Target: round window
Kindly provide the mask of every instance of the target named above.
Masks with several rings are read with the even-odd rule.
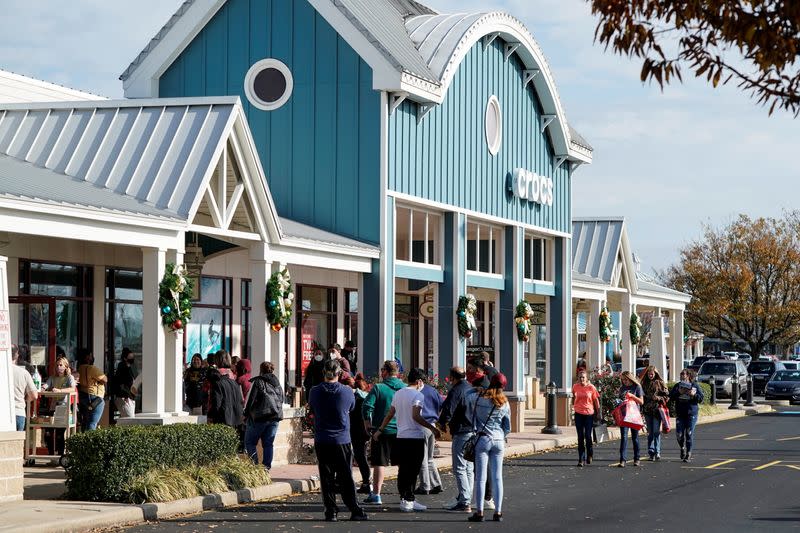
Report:
[[[492,95],[489,99],[486,107],[485,118],[485,136],[488,148],[491,155],[496,155],[499,151],[502,140],[502,116],[499,102],[496,96]]]
[[[285,64],[278,60],[270,58],[261,60],[251,66],[246,75],[244,87],[246,95],[251,104],[262,110],[268,111],[277,109],[287,102],[291,95],[293,87],[293,78],[290,70]]]

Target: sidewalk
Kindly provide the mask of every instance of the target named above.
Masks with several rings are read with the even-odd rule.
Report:
[[[0,505],[0,531],[24,531],[28,533],[58,533],[128,525],[186,514],[192,514],[211,509],[276,498],[318,489],[317,465],[287,465],[273,468],[273,485],[159,504],[132,505],[66,501],[54,499],[62,496],[64,489],[64,477],[62,468],[35,467],[25,468],[25,501]],[[544,423],[544,410],[527,411],[525,432],[509,435],[505,456],[525,455],[578,444],[574,427],[561,427],[561,435],[547,435],[540,433]],[[726,412],[699,420],[700,425],[771,411],[770,405],[759,405],[754,408]],[[451,462],[449,442],[442,442],[439,447],[441,454],[436,460],[438,468],[449,469]],[[612,427],[609,431],[610,440],[619,439],[619,429]],[[396,477],[396,467],[388,467],[387,477]],[[354,468],[354,480],[360,481],[358,471]]]

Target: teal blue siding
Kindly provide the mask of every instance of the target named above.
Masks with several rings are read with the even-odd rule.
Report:
[[[314,9],[306,0],[228,0],[159,79],[159,97],[238,95],[241,99],[274,200],[281,215],[307,224],[372,243],[379,243],[380,171],[380,94],[372,89],[372,70]],[[295,81],[291,99],[277,111],[265,112],[250,105],[244,93],[244,78],[251,64],[268,57],[279,59],[291,69]]]
[[[541,109],[531,83],[524,90],[522,84],[524,67],[515,54],[506,62],[503,57],[503,41],[497,38],[485,51],[481,41],[470,50],[457,71],[443,103],[435,107],[418,125],[416,102],[405,101],[393,112],[389,122],[389,188],[398,192],[519,222],[568,233],[572,230],[569,216],[570,182],[567,163],[554,171],[552,146],[546,133],[542,135],[540,124]],[[554,198],[552,207],[546,207],[513,197],[507,191],[507,183],[513,170],[520,167],[554,179]],[[502,115],[502,145],[497,156],[490,156],[485,140],[484,119],[486,105],[491,94],[499,98]]]

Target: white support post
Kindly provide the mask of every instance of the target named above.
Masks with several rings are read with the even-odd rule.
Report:
[[[661,315],[661,307],[656,307],[653,312],[653,317],[651,323],[650,365],[655,366],[661,376],[663,377],[667,376],[666,369],[667,369],[666,360],[666,343],[663,319]]]
[[[602,364],[601,358],[604,344],[600,340],[600,329],[599,318],[602,308],[603,302],[599,300],[591,300],[589,315],[587,321],[587,366],[589,370],[596,368],[600,368]]]
[[[274,331],[265,323],[266,330],[270,337],[269,346],[271,349],[268,359],[272,362],[275,368],[275,373],[278,378],[284,391],[286,386],[285,379],[285,368],[286,364],[285,357],[286,350],[285,341],[285,332],[283,329],[277,332]],[[280,272],[286,268],[286,265],[278,262],[272,262],[270,265],[271,274]]]
[[[631,305],[628,292],[623,296],[622,303],[622,309],[620,325],[621,349],[621,355],[622,369],[625,371],[635,371],[635,360],[634,347],[631,342],[630,331],[630,323],[632,314],[635,312],[635,306]]]
[[[670,328],[670,332],[672,344],[672,353],[670,361],[669,378],[670,381],[678,381],[680,371],[683,367],[684,353],[684,341],[683,337],[684,321],[683,310],[671,310],[670,315],[672,323]]]
[[[165,388],[165,411],[175,416],[187,415],[183,408],[183,371],[184,367],[183,338],[183,332],[172,332],[161,327],[165,337],[164,364]],[[171,263],[177,265],[183,264],[183,250],[169,249],[166,254],[166,263]]]
[[[256,373],[260,364],[270,359],[272,335],[267,320],[265,303],[266,297],[266,284],[269,278],[272,264],[265,259],[267,251],[265,244],[260,242],[250,247],[251,297],[251,362],[252,368]]]
[[[16,432],[15,404],[14,400],[12,368],[10,344],[11,339],[10,332],[7,338],[8,345],[0,347],[0,432]],[[10,263],[5,256],[0,256],[0,311],[3,315],[0,325],[10,329],[9,292],[11,287],[7,269]],[[20,452],[23,447],[21,441],[19,445]]]
[[[93,292],[92,309],[93,323],[97,325],[106,323],[105,309],[106,305],[105,296],[105,288],[106,284],[105,273],[105,266],[101,265],[95,265],[93,271]],[[95,364],[109,376],[115,371],[116,365],[116,354],[111,354],[112,363],[110,368],[105,368],[106,358],[102,356],[105,352],[105,337],[106,333],[105,328],[99,327],[93,327],[92,350],[95,357]]]
[[[578,322],[578,311],[575,306],[575,302],[573,302],[572,329],[572,348],[569,360],[572,367],[575,368],[577,364],[577,360],[579,357],[579,345]]]
[[[165,272],[166,254],[164,249],[148,248],[142,248],[143,286],[142,355],[142,408],[143,414],[158,417],[164,416],[165,408],[165,375],[163,370],[165,362],[165,333],[158,310],[159,286]]]

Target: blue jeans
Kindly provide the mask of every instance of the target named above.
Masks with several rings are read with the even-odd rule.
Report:
[[[695,427],[697,420],[697,415],[688,415],[686,416],[678,416],[676,419],[676,435],[680,447],[685,449],[686,452],[692,452],[693,438]]]
[[[89,393],[79,392],[79,405],[80,417],[82,420],[83,431],[95,430],[102,416],[104,409],[105,401],[101,399],[101,400],[95,409],[91,410],[88,409],[88,405],[92,399],[96,398],[96,396],[87,394]]]
[[[475,470],[474,500],[478,508],[478,512],[483,513],[487,471],[492,483],[492,487],[496,509],[496,513],[502,513],[503,493],[502,466],[503,466],[504,444],[504,439],[492,439],[487,436],[482,436],[476,446]]]
[[[651,456],[660,455],[661,445],[661,426],[662,420],[660,415],[650,416],[652,415],[645,415],[647,431],[648,454]]]
[[[244,439],[245,449],[248,455],[254,463],[258,464],[257,451],[257,444],[260,439],[262,446],[262,463],[266,468],[271,469],[273,457],[273,443],[278,429],[279,421],[274,421],[254,422],[248,419],[246,427]]]
[[[578,445],[579,461],[585,461],[587,456],[593,456],[593,437],[592,432],[594,415],[586,415],[578,413],[575,413],[575,423],[578,439]]]
[[[24,416],[16,415],[16,430],[19,431],[25,431],[26,421],[26,416]]]
[[[465,460],[463,456],[463,451],[464,445],[472,433],[460,433],[452,436],[452,468],[454,475],[458,492],[457,499],[459,503],[470,504],[473,486],[473,463]]]
[[[638,461],[640,458],[640,450],[638,436],[639,431],[631,428],[621,427],[620,458],[620,462],[626,461],[626,453],[628,437],[628,432],[630,431],[632,442],[633,440],[634,461]]]

